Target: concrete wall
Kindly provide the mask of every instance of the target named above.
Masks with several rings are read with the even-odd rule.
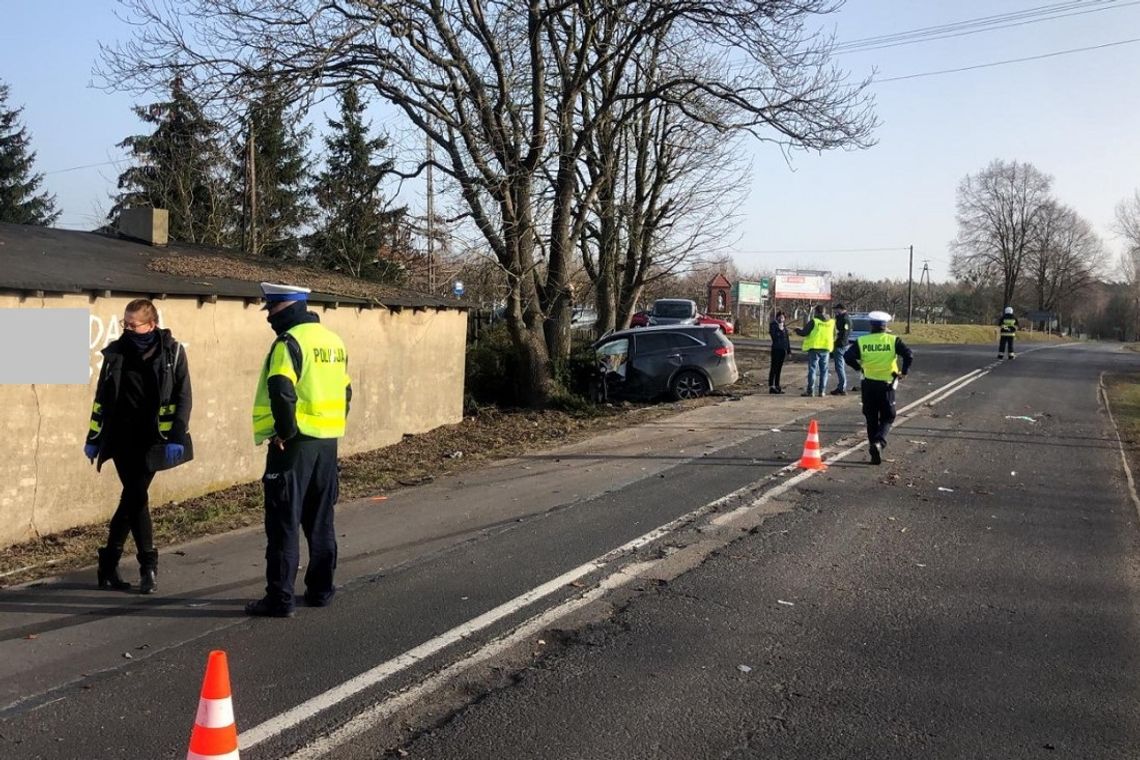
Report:
[[[118,322],[130,297],[92,298],[77,295],[26,299],[0,294],[0,309],[86,308],[90,309],[90,380],[88,385],[0,385],[0,547],[34,537],[108,519],[116,507],[121,486],[110,461],[98,475],[82,454],[95,384],[102,361],[100,350],[121,334]],[[326,308],[317,305],[312,308],[347,344],[354,395],[342,454],[379,448],[398,441],[406,433],[417,433],[462,420],[466,313],[459,311]],[[162,321],[186,347],[195,400],[190,425],[195,445],[195,461],[157,475],[150,491],[152,506],[261,477],[265,450],[253,445],[250,409],[262,361],[274,336],[259,305],[230,300],[200,304],[196,298],[170,298],[157,302]]]

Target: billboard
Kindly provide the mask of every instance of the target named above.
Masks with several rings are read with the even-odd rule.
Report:
[[[769,294],[769,281],[766,277],[758,282],[739,281],[734,283],[732,293],[734,303],[741,305],[759,305],[763,303]]]
[[[825,271],[791,270],[778,270],[776,274],[775,298],[793,300],[816,300],[827,301],[831,300],[831,272]]]

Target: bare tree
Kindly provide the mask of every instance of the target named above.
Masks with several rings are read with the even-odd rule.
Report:
[[[309,91],[355,84],[368,86],[394,106],[438,148],[435,166],[455,184],[471,217],[509,278],[507,322],[526,375],[522,380],[529,403],[543,403],[555,389],[550,359],[568,353],[569,275],[576,242],[574,206],[587,188],[578,187],[578,163],[594,124],[580,113],[581,92],[603,68],[613,68],[613,86],[595,113],[611,109],[618,98],[670,102],[692,119],[711,119],[697,104],[697,93],[723,104],[717,126],[727,133],[743,131],[787,145],[819,149],[866,145],[874,122],[864,84],[848,86],[845,74],[830,66],[831,41],[807,30],[811,17],[836,9],[835,0],[726,0],[716,3],[679,0],[346,0],[332,3],[319,0],[120,0],[135,26],[135,37],[124,45],[104,50],[101,73],[110,88],[150,88],[179,70],[202,96],[220,99],[254,89],[266,78]],[[672,39],[703,39],[710,68],[681,69],[641,93],[617,88],[633,72],[635,53],[665,29]],[[548,232],[540,232],[535,200],[543,194],[540,171],[553,152],[555,165]],[[406,173],[422,171],[422,161]]]
[[[1038,217],[1029,251],[1025,261],[1025,272],[1032,300],[1037,310],[1054,312],[1073,303],[1074,299],[1095,282],[1105,263],[1105,251],[1091,224],[1072,209],[1053,201],[1044,204]]]
[[[1140,255],[1140,190],[1136,190],[1131,198],[1121,201],[1117,206],[1115,212],[1116,221],[1115,230],[1124,240],[1129,253]]]
[[[1051,178],[1029,163],[994,161],[977,175],[968,175],[959,186],[957,204],[958,236],[952,244],[955,251],[952,269],[957,277],[972,280],[995,280],[1001,282],[1004,304],[1011,304],[1027,256],[1030,252],[1039,218],[1050,199]]]

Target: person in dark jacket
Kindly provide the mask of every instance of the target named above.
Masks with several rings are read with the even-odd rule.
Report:
[[[851,321],[843,304],[837,304],[834,308],[834,317],[836,334],[835,345],[831,358],[836,375],[837,383],[835,389],[831,391],[831,395],[847,395],[847,384],[845,356],[851,331]]]
[[[84,454],[101,471],[102,463],[112,459],[123,488],[118,507],[110,521],[106,548],[99,549],[98,587],[126,592],[132,585],[120,577],[118,567],[128,534],[133,537],[140,569],[140,593],[149,594],[157,590],[157,559],[147,493],[156,471],[188,461],[189,421],[192,403],[191,385],[185,352],[168,329],[158,327],[158,315],[152,301],[138,298],[127,305],[122,322],[123,335],[103,349],[103,362],[96,388]]]
[[[773,319],[770,323],[769,329],[771,340],[771,357],[769,377],[769,394],[784,394],[781,383],[781,376],[783,364],[791,351],[790,337],[787,330],[785,314],[781,311],[777,311]]]

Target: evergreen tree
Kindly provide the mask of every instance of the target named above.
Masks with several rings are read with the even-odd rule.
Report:
[[[397,283],[404,277],[404,270],[399,264],[399,253],[409,245],[410,237],[406,221],[406,206],[390,210],[379,190],[379,184],[393,169],[392,159],[376,162],[378,155],[389,146],[385,136],[369,138],[369,126],[363,119],[365,108],[355,87],[349,86],[340,92],[340,120],[328,119],[329,133],[324,140],[327,152],[326,169],[317,177],[313,190],[320,213],[319,227],[311,239],[315,263],[325,268],[341,270],[357,277]]]
[[[235,169],[243,195],[241,199],[243,250],[253,255],[262,255],[278,258],[298,258],[301,252],[301,230],[313,219],[306,184],[309,176],[306,143],[309,137],[309,129],[296,129],[297,116],[289,112],[287,105],[274,88],[267,88],[250,107],[245,135],[239,146]],[[250,190],[251,174],[255,178],[252,194]]]
[[[36,154],[29,150],[30,138],[27,129],[19,121],[23,108],[8,108],[7,103],[10,88],[0,81],[0,222],[46,226],[52,225],[59,216],[54,195],[44,192],[38,192],[44,175],[31,173]]]
[[[118,177],[119,194],[109,216],[114,227],[123,209],[135,206],[147,206],[169,210],[169,238],[179,242],[224,246],[231,241],[234,224],[232,206],[220,168],[224,165],[224,154],[219,143],[220,127],[205,116],[201,107],[185,88],[180,77],[175,77],[171,85],[170,100],[146,106],[136,106],[133,110],[142,121],[156,126],[151,134],[130,136],[117,145],[127,149],[135,163]]]

